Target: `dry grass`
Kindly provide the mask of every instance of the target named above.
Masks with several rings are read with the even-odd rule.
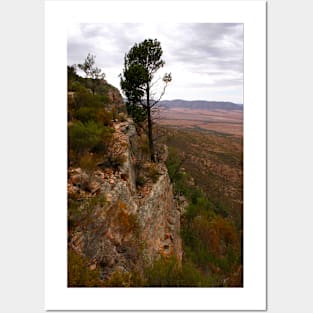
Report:
[[[216,110],[212,111],[204,110],[197,110],[181,108],[175,108],[171,109],[161,110],[161,117],[158,121],[160,124],[170,126],[188,128],[198,128],[209,131],[227,134],[228,135],[233,135],[237,137],[241,137],[243,133],[243,111],[235,110],[230,111],[222,110]]]
[[[242,136],[227,136],[201,131],[194,129],[176,129],[163,127],[165,134],[164,139],[165,143],[170,147],[175,148],[179,156],[184,160],[183,167],[193,178],[196,185],[200,187],[209,197],[214,203],[219,204],[220,207],[224,207],[233,218],[236,224],[240,227],[242,215],[243,199],[243,143]]]

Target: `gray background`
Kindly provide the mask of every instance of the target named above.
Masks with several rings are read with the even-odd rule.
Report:
[[[313,130],[312,89],[313,55],[312,28],[312,0],[269,0],[268,9],[268,236],[268,311],[274,313],[313,312],[312,296],[313,264],[312,237],[312,194]],[[0,312],[44,313],[44,127],[44,1],[7,1],[0,1],[0,51],[1,69],[0,134],[0,239],[1,243],[0,266]]]

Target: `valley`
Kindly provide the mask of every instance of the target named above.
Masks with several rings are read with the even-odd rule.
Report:
[[[175,108],[162,107],[158,113],[158,123],[162,125],[173,127],[202,130],[211,133],[223,134],[227,136],[234,136],[238,138],[242,137],[243,133],[243,110],[225,110],[221,109],[213,110],[173,107]]]
[[[160,140],[168,146],[169,154],[167,165],[177,195],[181,195],[187,199],[188,205],[181,221],[183,246],[184,253],[183,258],[184,263],[192,262],[206,276],[214,278],[213,286],[243,286],[243,280],[243,183],[243,110],[211,110],[180,108],[174,108],[163,111],[163,118],[159,120],[158,129]]]

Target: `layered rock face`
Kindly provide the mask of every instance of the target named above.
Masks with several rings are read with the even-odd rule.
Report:
[[[180,212],[174,201],[172,188],[167,171],[164,165],[161,166],[162,173],[156,183],[152,187],[149,194],[139,201],[138,215],[142,225],[142,237],[147,246],[145,251],[148,262],[152,262],[158,255],[167,256],[175,256],[181,261],[182,254],[180,234]]]
[[[161,163],[154,164],[147,162],[141,164],[143,171],[150,171],[153,166],[153,179],[145,178],[144,182],[138,183],[138,146],[139,138],[132,120],[128,119],[124,122],[114,124],[115,131],[113,135],[111,154],[119,161],[119,165],[114,168],[103,166],[89,173],[85,170],[79,169],[69,169],[68,192],[70,198],[76,198],[77,210],[82,216],[76,224],[69,229],[69,246],[79,254],[87,257],[89,261],[89,266],[91,270],[99,268],[102,279],[108,279],[112,273],[117,271],[128,272],[141,269],[161,256],[165,257],[174,256],[181,262],[182,252],[180,233],[180,211],[174,200],[172,188],[165,164]]]

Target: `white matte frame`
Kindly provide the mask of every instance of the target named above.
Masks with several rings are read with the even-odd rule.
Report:
[[[266,310],[266,88],[266,1],[45,1],[45,8],[45,310]],[[244,23],[244,269],[244,288],[67,288],[67,120],[67,83],[66,79],[67,51],[67,29],[72,23],[93,23],[135,22],[150,23],[184,22],[193,23]]]

